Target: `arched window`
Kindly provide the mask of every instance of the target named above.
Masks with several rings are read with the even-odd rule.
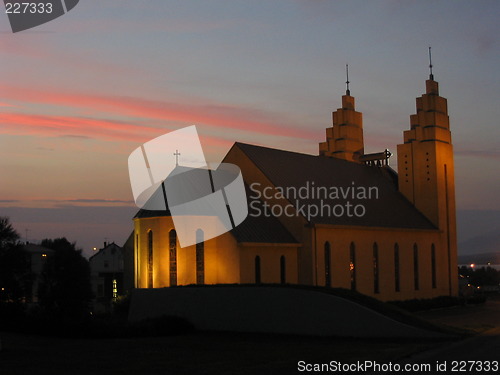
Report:
[[[169,233],[169,260],[170,282],[170,286],[177,286],[177,239],[176,230],[172,229]]]
[[[431,246],[431,276],[432,288],[436,288],[437,287],[436,274],[436,257],[435,246],[433,243]]]
[[[378,248],[378,244],[375,242],[373,245],[373,266],[374,286],[374,293],[378,293],[380,292],[379,287],[379,259]]]
[[[148,288],[153,288],[153,232],[151,229],[148,233],[148,265],[147,263],[148,271]]]
[[[396,292],[400,292],[400,263],[399,246],[397,242],[394,246],[394,266],[395,286],[395,290]]]
[[[283,254],[280,258],[280,280],[281,284],[285,284],[286,282],[286,259],[284,255]]]
[[[327,240],[324,245],[324,251],[325,271],[325,286],[331,287],[331,247],[329,242]]]
[[[261,261],[259,256],[256,256],[255,259],[255,282],[256,284],[260,284],[261,282]]]
[[[419,260],[418,247],[416,243],[415,243],[413,247],[413,251],[414,269],[414,288],[415,290],[419,290]]]
[[[350,278],[351,290],[356,290],[356,268],[355,270],[356,262],[355,246],[354,242],[351,242],[350,247],[350,262],[349,266],[350,274]]]
[[[204,268],[204,234],[203,230],[199,229],[196,232],[196,283],[202,285],[200,284],[204,284],[205,275]]]
[[[134,283],[136,288],[138,288],[140,287],[139,282],[139,234],[136,233],[135,240],[135,254],[134,258],[135,274],[135,279]]]

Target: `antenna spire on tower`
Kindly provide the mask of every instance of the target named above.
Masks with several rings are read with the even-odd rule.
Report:
[[[431,48],[430,46],[428,47],[429,53],[429,65],[430,73],[429,78],[430,80],[434,80],[434,78],[432,68],[433,68],[432,61]]]
[[[346,85],[346,95],[349,95],[350,97],[350,92],[349,85],[350,81],[349,80],[349,75],[348,64],[346,64],[346,78],[347,76]]]

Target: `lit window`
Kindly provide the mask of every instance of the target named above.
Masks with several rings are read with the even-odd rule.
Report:
[[[112,295],[113,299],[116,299],[117,297],[117,280],[115,279],[113,279],[112,284]]]
[[[356,290],[356,276],[355,261],[356,263],[355,257],[356,259],[355,252],[355,246],[354,242],[351,242],[350,249],[350,261],[349,266],[350,276],[351,286],[351,290]]]
[[[396,292],[400,292],[400,269],[399,250],[399,245],[396,243],[394,247],[394,263],[395,283],[395,290]]]
[[[204,260],[204,234],[203,230],[199,229],[196,232],[196,242],[197,240],[196,247],[196,284],[204,284],[205,279]]]
[[[431,246],[431,276],[432,288],[436,288],[437,287],[436,276],[436,257],[435,246],[433,243]]]
[[[256,284],[260,284],[261,282],[261,263],[260,256],[256,256],[255,259],[255,282]]]
[[[169,250],[170,282],[170,286],[174,286],[177,285],[177,239],[176,232],[174,229],[169,232]]]
[[[325,286],[331,286],[331,249],[330,244],[327,240],[324,245],[325,271]]]
[[[283,254],[280,258],[280,280],[281,284],[285,284],[286,282],[286,259],[284,255]]]
[[[415,290],[419,290],[419,268],[418,245],[416,244],[414,244],[414,249],[413,247],[414,255],[413,253],[414,257],[414,288]]]
[[[148,233],[148,261],[147,265],[148,273],[148,288],[153,288],[153,232],[150,230]]]
[[[374,283],[374,293],[380,293],[379,282],[379,261],[378,246],[376,242],[373,245],[373,263]]]

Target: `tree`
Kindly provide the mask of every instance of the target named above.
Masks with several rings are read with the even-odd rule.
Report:
[[[0,217],[0,301],[9,302],[20,302],[26,298],[31,293],[32,277],[29,260],[29,256],[23,251],[22,246],[19,242],[19,236],[11,224],[9,218],[5,217]]]
[[[80,250],[75,248],[75,243],[71,243],[65,238],[58,238],[56,239],[46,239],[42,241],[41,245],[55,251],[53,255],[48,260],[44,267],[38,293],[41,307],[49,312],[70,318],[81,318],[88,314],[90,301],[92,297],[90,278],[90,269],[88,261],[82,255]]]
[[[12,226],[8,217],[0,217],[0,246],[3,247],[10,244],[15,244],[17,243],[19,239],[19,235]]]

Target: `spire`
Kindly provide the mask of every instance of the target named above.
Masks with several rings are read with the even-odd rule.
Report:
[[[346,78],[347,76],[346,85],[346,95],[350,96],[350,92],[349,85],[350,81],[349,80],[349,75],[348,64],[346,64]]]
[[[433,81],[434,79],[432,68],[433,68],[432,61],[431,48],[430,46],[428,47],[429,53],[429,66],[430,72],[429,79]]]
[[[350,86],[348,64],[346,64],[346,90],[345,95],[342,95],[342,106],[332,113],[332,126],[326,129],[326,142],[319,143],[319,154],[328,157],[333,157],[353,162],[360,163],[359,157],[364,154],[362,113],[355,111],[355,99],[350,92]]]

